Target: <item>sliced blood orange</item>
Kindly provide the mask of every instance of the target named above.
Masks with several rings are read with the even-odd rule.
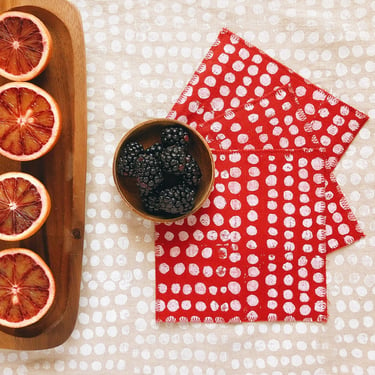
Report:
[[[52,48],[52,39],[49,31],[42,21],[38,18],[31,14],[17,11],[9,11],[0,15],[0,74],[6,78],[13,81],[27,81],[32,79],[42,72],[45,68],[50,60]]]
[[[10,82],[0,87],[0,154],[14,160],[23,161],[27,161],[36,159],[42,156],[52,149],[59,137],[61,132],[61,117],[59,108],[53,97],[43,89],[29,82]]]
[[[28,174],[20,172],[10,172],[0,175],[0,240],[13,241],[21,240],[29,237],[38,231],[45,222],[50,212],[51,204],[49,193],[43,184],[36,178]]]
[[[41,257],[31,250],[22,248],[13,248],[0,251],[0,324],[7,327],[16,328],[24,327],[32,324],[38,321],[45,315],[52,305],[55,297],[55,283],[53,275],[50,269]]]

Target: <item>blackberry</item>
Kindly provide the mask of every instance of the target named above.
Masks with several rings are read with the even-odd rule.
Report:
[[[174,215],[181,215],[186,213],[192,209],[194,205],[195,195],[195,190],[188,186],[183,184],[179,184],[169,188],[162,190],[159,197],[160,203],[159,205],[160,209],[169,214]]]
[[[153,192],[145,196],[144,195],[142,202],[144,206],[146,211],[152,214],[158,214],[160,211],[160,202],[159,193],[157,192]]]
[[[145,151],[146,154],[151,154],[159,158],[161,153],[163,149],[163,147],[161,143],[154,143],[154,144],[147,148]]]
[[[181,146],[186,147],[190,140],[190,136],[188,131],[184,128],[181,126],[168,126],[163,129],[161,133],[161,142],[164,147],[167,147],[173,145],[177,145]]]
[[[186,162],[182,178],[185,183],[193,187],[197,187],[200,181],[202,174],[199,166],[195,159],[190,155],[189,154],[186,158]]]
[[[145,196],[158,187],[163,181],[163,176],[159,159],[152,155],[148,155],[144,153],[139,156],[136,162],[137,184],[140,190],[141,195]]]
[[[161,153],[160,158],[162,166],[164,172],[172,174],[182,174],[185,168],[186,160],[186,153],[184,148],[180,146],[176,145],[166,147]]]
[[[124,144],[121,148],[119,154],[117,161],[116,168],[117,174],[124,176],[135,177],[135,171],[136,173],[135,167],[136,161],[138,157],[144,150],[142,145],[136,141],[132,141]]]

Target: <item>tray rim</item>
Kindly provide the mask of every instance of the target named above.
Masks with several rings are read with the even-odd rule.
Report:
[[[37,8],[50,13],[62,22],[71,36],[71,46],[74,57],[79,51],[80,63],[74,65],[74,78],[73,82],[74,92],[80,89],[80,101],[85,103],[85,107],[76,104],[77,97],[73,98],[72,129],[72,151],[80,149],[81,154],[85,155],[84,159],[75,157],[73,151],[72,173],[76,178],[72,178],[72,201],[79,197],[83,202],[79,205],[72,207],[72,227],[70,235],[76,240],[75,245],[66,255],[69,270],[79,270],[69,274],[69,285],[74,285],[78,291],[75,302],[68,297],[72,294],[68,293],[67,303],[56,321],[38,334],[31,337],[20,336],[0,331],[0,348],[18,350],[39,350],[52,348],[62,344],[69,338],[73,330],[78,316],[80,283],[82,271],[83,242],[86,199],[87,139],[87,117],[86,60],[85,47],[81,15],[75,5],[67,0],[13,0],[9,0],[0,5],[0,13],[18,8]],[[79,167],[80,173],[74,173]]]

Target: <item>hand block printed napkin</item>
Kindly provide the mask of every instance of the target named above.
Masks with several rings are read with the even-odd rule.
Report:
[[[325,253],[358,240],[363,234],[332,173],[340,158],[368,117],[313,85],[226,29],[221,33],[176,103],[169,115],[190,124],[205,136],[213,151],[216,171],[214,188],[204,207],[195,214],[179,222],[156,225],[156,318],[162,321],[212,321],[216,322],[270,320],[305,320],[326,321],[327,307],[325,280]]]
[[[193,126],[200,128],[207,122],[232,109],[239,108],[248,102],[261,97],[281,86],[289,84],[293,89],[304,112],[309,126],[313,130],[316,143],[329,150],[329,165],[334,168],[360,129],[368,119],[367,115],[348,105],[300,76],[287,67],[266,54],[258,48],[247,42],[227,29],[223,29],[219,34],[215,42],[208,52],[170,112],[168,117],[176,118]],[[329,208],[327,214],[332,217],[327,222],[327,239],[328,251],[335,250],[352,243],[363,237],[363,233],[346,199],[332,174],[327,189],[327,198],[329,202]]]
[[[204,207],[197,213],[180,222],[158,225],[156,252],[157,293],[156,312],[157,320],[175,322],[187,321],[222,322],[241,322],[261,320],[290,320],[325,321],[327,314],[325,268],[325,187],[326,173],[324,152],[311,149],[293,150],[213,150],[216,169],[214,189]]]

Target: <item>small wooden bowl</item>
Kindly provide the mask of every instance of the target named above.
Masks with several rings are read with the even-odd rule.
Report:
[[[168,222],[180,220],[197,211],[204,203],[211,191],[214,180],[214,163],[211,151],[207,143],[201,135],[193,128],[179,121],[170,119],[153,119],[140,123],[126,133],[120,141],[115,151],[112,169],[115,184],[120,194],[123,199],[131,209],[143,217],[156,222]],[[139,142],[146,149],[156,142],[160,142],[160,135],[163,128],[173,125],[178,125],[187,129],[190,134],[190,141],[188,150],[197,162],[200,168],[202,175],[196,194],[194,206],[192,210],[181,216],[174,217],[153,215],[144,210],[143,206],[135,178],[120,176],[116,173],[116,165],[120,150],[123,144],[128,142],[135,141]]]

